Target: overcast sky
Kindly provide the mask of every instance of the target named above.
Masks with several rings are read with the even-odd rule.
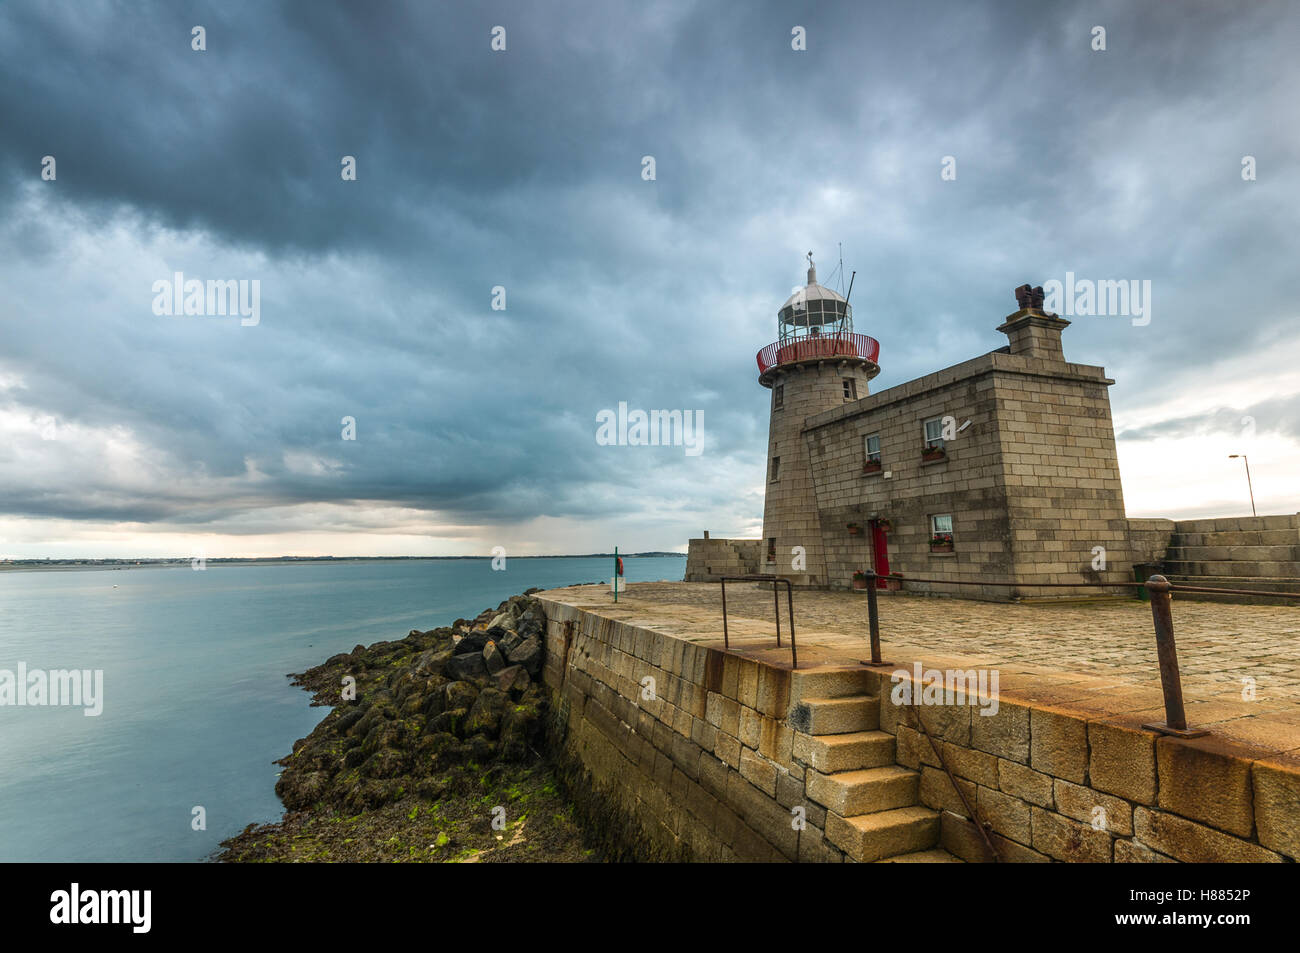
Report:
[[[828,285],[842,244],[858,329],[882,342],[877,391],[1005,345],[995,327],[1016,307],[1012,288],[1066,277],[1151,281],[1150,324],[1119,316],[1076,316],[1063,336],[1067,359],[1107,368],[1129,515],[1238,515],[1250,512],[1239,452],[1249,453],[1260,513],[1300,510],[1300,345],[1296,308],[1300,12],[1288,3],[560,3],[28,3],[0,5],[0,557],[91,555],[458,554],[680,549],[695,535],[760,535],[769,392],[757,384],[754,352],[776,338],[776,311],[803,275],[810,248]],[[598,445],[596,415],[623,402],[631,408],[703,411],[704,450]],[[260,281],[260,318],[154,314],[155,281],[187,278]],[[342,179],[342,156],[356,157],[356,181]],[[192,50],[194,25],[205,27],[206,51]],[[505,27],[506,51],[492,50],[493,27]],[[345,416],[356,418],[355,440],[342,440]],[[1243,179],[1243,157],[1254,156],[1256,180]],[[505,310],[493,310],[493,287],[505,287]]]

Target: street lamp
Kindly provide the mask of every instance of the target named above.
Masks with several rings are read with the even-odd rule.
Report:
[[[1252,516],[1256,515],[1255,503],[1253,495],[1253,488],[1251,481],[1247,455],[1243,454],[1240,455],[1234,454],[1229,456],[1230,459],[1241,458],[1245,464],[1246,472],[1252,507]]]

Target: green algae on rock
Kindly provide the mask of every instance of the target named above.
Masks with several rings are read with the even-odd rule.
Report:
[[[354,648],[294,677],[295,683],[314,693],[313,705],[332,705],[334,710],[280,762],[284,769],[275,788],[288,814],[278,825],[253,826],[223,843],[222,860],[306,860],[591,859],[543,752],[546,695],[538,681],[544,654],[544,615],[529,590],[470,620],[427,631],[412,630],[405,639]],[[546,820],[510,808],[512,800],[538,797]],[[502,818],[494,828],[490,811],[501,807]]]

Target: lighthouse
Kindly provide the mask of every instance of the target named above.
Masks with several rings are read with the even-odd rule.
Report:
[[[812,252],[808,252],[807,286],[797,289],[778,311],[778,339],[758,352],[759,383],[771,391],[761,571],[788,578],[796,584],[823,586],[828,584],[823,537],[804,429],[808,418],[867,396],[869,382],[879,373],[877,340],[854,332],[852,307],[842,295],[818,283]]]

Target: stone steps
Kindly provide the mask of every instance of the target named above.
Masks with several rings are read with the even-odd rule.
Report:
[[[955,856],[942,848],[937,847],[931,849],[923,850],[884,858],[874,862],[879,863],[966,863],[960,858]]]
[[[896,765],[838,772],[830,775],[809,771],[807,778],[807,793],[809,798],[833,812],[846,818],[918,805],[920,775],[913,770]]]
[[[1253,545],[1232,545],[1220,543],[1197,545],[1184,545],[1172,542],[1167,550],[1166,561],[1186,561],[1191,562],[1228,560],[1245,561],[1261,561],[1295,563],[1300,546],[1293,542],[1289,544]]]
[[[1264,531],[1287,530],[1294,532],[1300,529],[1300,514],[1267,516],[1212,518],[1193,520],[1180,520],[1175,523],[1175,533],[1211,533],[1245,531]]]
[[[1163,574],[1173,582],[1210,587],[1300,592],[1300,520],[1293,516],[1234,518],[1179,522],[1172,534],[1163,564]],[[1183,596],[1207,601],[1285,605],[1287,601],[1262,597],[1217,595],[1201,593]]]
[[[1236,604],[1282,605],[1300,605],[1300,578],[1220,576],[1214,575],[1184,575],[1170,574],[1166,576],[1171,583],[1214,588],[1241,589],[1296,593],[1295,600],[1260,596],[1222,595],[1203,593],[1174,593],[1173,598]]]
[[[1167,576],[1171,574],[1202,577],[1206,576],[1276,578],[1295,578],[1300,571],[1300,565],[1293,561],[1208,560],[1204,561],[1166,558],[1164,565]]]
[[[1170,542],[1170,546],[1222,546],[1295,545],[1300,544],[1300,533],[1293,529],[1275,530],[1235,531],[1172,533]]]
[[[795,735],[793,754],[812,768],[824,774],[834,774],[839,772],[894,765],[896,755],[896,744],[894,735],[879,729],[841,734],[814,736],[799,733]]]
[[[1162,568],[1163,573],[1171,582],[1208,587],[1300,592],[1300,521],[1295,517],[1270,517],[1234,518],[1179,522],[1171,537]],[[1187,593],[1183,598],[1217,602],[1286,605],[1289,601],[1263,597]]]
[[[879,700],[873,696],[858,695],[854,696],[805,698],[792,705],[789,716],[789,724],[795,731],[814,736],[855,733],[879,729]]]
[[[792,681],[792,705],[789,722],[796,731],[793,743],[794,758],[806,765],[806,797],[827,809],[825,837],[854,861],[951,862],[955,858],[939,848],[939,813],[919,805],[920,773],[897,764],[895,736],[878,728],[879,698],[865,693],[870,678],[866,669],[806,672]]]
[[[811,698],[838,698],[869,695],[872,687],[870,671],[857,666],[850,668],[799,669],[791,672],[790,698],[792,703]]]
[[[939,812],[917,806],[912,806],[859,815],[847,818],[828,811],[825,834],[828,840],[855,861],[868,862],[930,850],[937,846],[939,834]]]

